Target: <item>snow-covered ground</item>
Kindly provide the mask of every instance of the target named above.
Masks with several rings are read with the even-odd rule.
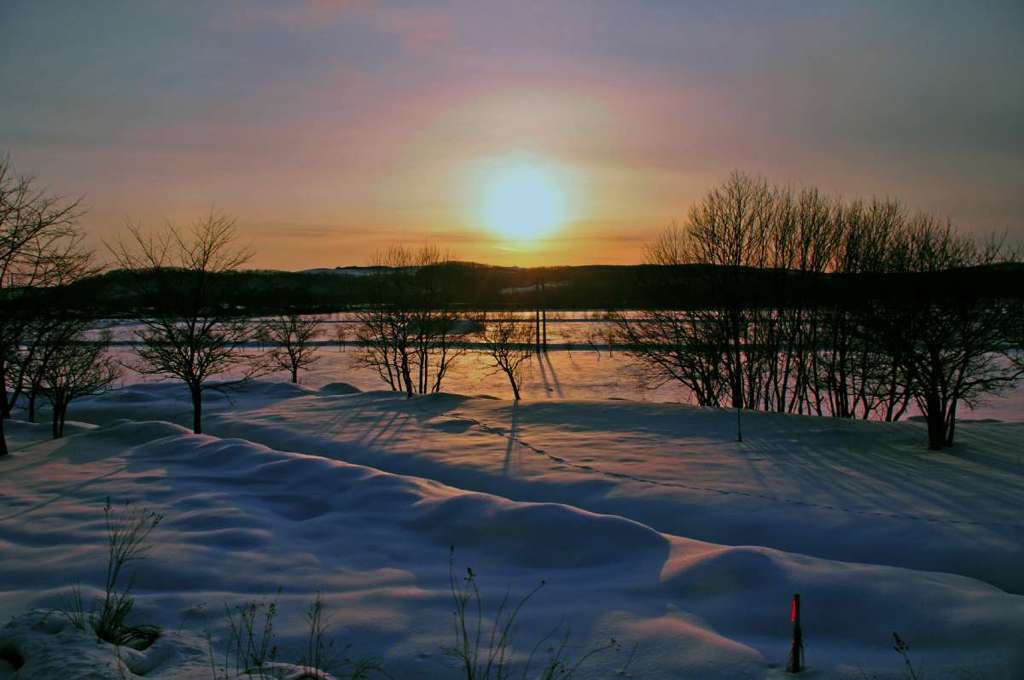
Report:
[[[71,437],[51,443],[46,426],[8,423],[14,453],[0,463],[0,619],[17,617],[0,635],[0,678],[209,677],[205,632],[219,649],[225,634],[224,605],[276,597],[282,657],[297,660],[305,629],[301,613],[318,591],[326,600],[338,645],[351,644],[348,654],[378,659],[393,678],[459,678],[457,667],[440,650],[453,642],[448,550],[454,544],[458,574],[470,565],[479,577],[487,617],[509,588],[514,597],[546,583],[521,612],[515,648],[524,655],[559,625],[571,630],[570,654],[578,655],[614,636],[623,649],[594,657],[577,678],[779,678],[788,649],[790,596],[801,593],[809,678],[903,677],[903,660],[890,648],[893,630],[910,643],[913,663],[926,678],[1018,678],[1024,676],[1024,422],[966,422],[958,429],[959,445],[948,453],[928,453],[919,423],[887,424],[744,412],[744,443],[735,442],[735,414],[666,403],[538,398],[521,403],[448,394],[412,399],[329,382],[322,366],[307,387],[257,381],[227,396],[209,393],[205,436],[188,432],[189,405],[179,384],[135,384],[71,405]],[[165,514],[149,558],[136,564],[137,621],[163,625],[165,635],[149,650],[115,652],[38,610],[62,606],[75,582],[91,597],[102,584],[105,555],[102,504],[133,500]],[[12,649],[24,664],[15,675]]]
[[[527,400],[623,400],[660,403],[692,403],[691,393],[677,381],[651,388],[641,384],[626,355],[618,351],[610,353],[604,348],[599,351],[593,349],[555,350],[533,357],[527,368],[522,393]],[[318,353],[319,359],[311,368],[300,375],[302,384],[316,388],[344,380],[364,391],[376,391],[387,387],[374,370],[358,364],[356,347],[330,346]],[[478,351],[469,351],[452,364],[443,383],[444,390],[452,393],[510,399],[511,390],[504,374],[494,371],[486,355]],[[960,419],[991,419],[1005,421],[1024,421],[1024,387],[1019,386],[1006,394],[991,396],[973,409],[966,406],[960,408]],[[130,366],[135,352],[130,346],[114,347],[114,355]],[[129,385],[146,379],[127,370],[121,385]],[[282,372],[270,378],[286,380],[287,374]]]

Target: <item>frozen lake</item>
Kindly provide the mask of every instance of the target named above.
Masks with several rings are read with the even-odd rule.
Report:
[[[548,316],[548,336],[552,349],[533,358],[523,388],[523,398],[527,400],[590,400],[621,399],[633,401],[695,403],[688,389],[677,383],[669,383],[652,390],[642,386],[625,353],[610,348],[608,342],[610,326],[603,318],[604,312],[556,312]],[[333,382],[347,382],[364,391],[389,389],[373,370],[359,365],[356,358],[360,349],[350,342],[354,336],[356,320],[349,312],[321,316],[324,324],[318,362],[300,375],[300,383],[317,388]],[[468,395],[484,395],[507,399],[512,397],[505,375],[495,372],[484,354],[478,350],[469,349],[451,365],[443,384],[443,391]],[[1024,388],[1019,385],[1011,393],[991,397],[974,409],[961,408],[961,419],[993,419],[1005,421],[1024,421]],[[138,324],[110,321],[106,326],[116,341],[129,342],[134,339]],[[113,348],[119,359],[130,366],[132,360],[132,346],[122,344]],[[137,382],[143,378],[128,370],[121,384]],[[337,342],[339,328],[347,341]],[[283,379],[287,375],[283,371],[272,376]]]

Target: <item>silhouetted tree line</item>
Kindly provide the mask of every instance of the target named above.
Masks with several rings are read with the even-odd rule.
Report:
[[[546,280],[545,302],[548,309],[689,309],[719,303],[710,266],[692,264],[678,266],[670,278],[679,284],[674,290],[646,284],[664,276],[659,265],[643,265],[517,268],[498,267],[460,262],[443,262],[427,267],[448,280],[452,308],[468,310],[534,309],[537,304],[536,281]],[[736,277],[743,279],[742,295],[747,305],[790,305],[789,297],[797,296],[799,304],[861,304],[863,300],[888,297],[894,290],[955,292],[970,288],[985,294],[1024,298],[1024,264],[1010,263],[946,272],[924,273],[818,273],[747,269]],[[239,315],[317,314],[353,310],[379,300],[378,277],[387,272],[366,268],[349,268],[357,274],[247,270],[210,273],[208,288]],[[142,313],[150,302],[140,288],[138,274],[121,268],[92,276],[51,292],[66,306],[80,315],[107,318],[133,318]],[[181,270],[160,275],[167,280],[176,276],[186,284],[189,274]],[[426,272],[412,274],[413,278],[426,276]]]
[[[700,267],[703,289],[714,291],[702,305],[690,309],[667,305],[633,314],[613,314],[619,339],[651,385],[676,380],[690,389],[700,405],[853,418],[899,419],[915,403],[927,420],[930,449],[953,445],[958,408],[1010,387],[1022,374],[1020,356],[1021,270],[1014,254],[998,239],[980,244],[927,215],[911,214],[894,200],[844,201],[811,189],[796,191],[736,173],[691,209],[686,225],[669,227],[651,247],[641,285],[663,298],[686,297],[694,265]],[[763,271],[772,285],[756,292],[750,288],[765,281]],[[833,294],[824,296],[819,287],[827,281]]]

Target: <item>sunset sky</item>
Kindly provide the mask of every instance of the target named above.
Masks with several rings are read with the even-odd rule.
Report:
[[[381,2],[350,0],[295,2],[115,2],[3,0],[0,4],[0,145],[19,172],[34,174],[56,193],[85,196],[84,226],[97,245],[132,221],[157,227],[166,219],[184,223],[215,208],[237,217],[240,230],[256,249],[255,266],[288,269],[368,263],[374,251],[393,242],[441,244],[459,258],[503,265],[640,262],[645,241],[672,220],[684,221],[689,204],[735,169],[842,194],[898,196],[910,206],[950,217],[960,229],[980,234],[1003,229],[1024,241],[1024,2],[733,2],[629,1]]]

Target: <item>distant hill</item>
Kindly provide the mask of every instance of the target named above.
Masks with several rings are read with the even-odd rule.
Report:
[[[528,268],[489,266],[464,261],[438,265],[453,294],[452,304],[467,308],[533,308],[543,296],[546,307],[563,309],[682,308],[712,305],[726,297],[753,305],[775,306],[799,299],[804,304],[865,304],[878,299],[906,298],[912,300],[938,296],[1024,299],[1024,264],[1014,263],[925,274],[850,275],[846,274],[809,275],[786,270],[728,269],[703,265],[668,267],[648,265],[602,265]],[[246,313],[274,313],[286,310],[309,312],[339,311],[364,305],[374,299],[375,275],[387,270],[370,267],[338,267],[291,272],[267,270],[249,270],[216,275],[211,284],[222,304],[238,307]],[[138,296],[137,279],[124,270],[113,270],[53,292],[80,308],[107,316],[125,316],[135,314],[144,304]]]
[[[331,274],[349,276],[367,276],[379,273],[386,268],[376,267],[368,267],[350,266],[340,267],[332,268],[317,268],[302,270],[296,273],[307,274]]]

